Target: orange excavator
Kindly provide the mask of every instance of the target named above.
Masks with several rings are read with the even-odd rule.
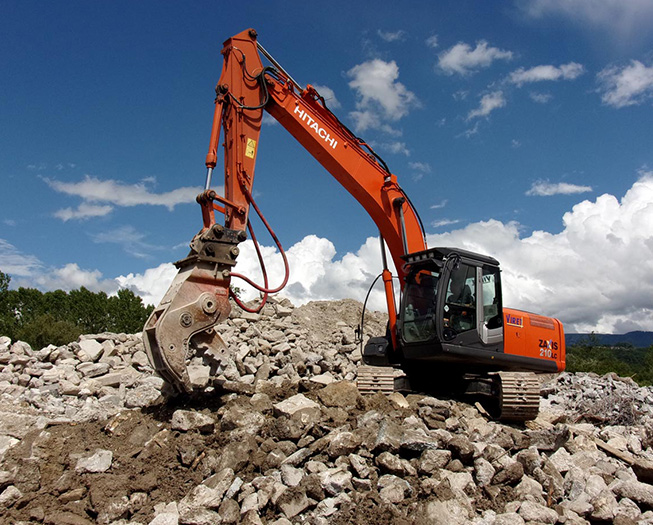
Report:
[[[265,294],[257,309],[262,309],[268,294],[280,291],[288,280],[288,266],[281,244],[256,205],[252,190],[263,112],[269,113],[362,205],[378,227],[381,240],[382,277],[389,319],[386,336],[370,338],[364,348],[359,387],[363,390],[391,390],[395,370],[400,367],[411,377],[444,375],[460,378],[464,392],[481,395],[493,400],[496,415],[504,420],[526,420],[536,417],[539,405],[539,383],[535,373],[564,371],[565,344],[562,324],[556,319],[503,307],[499,263],[494,258],[460,249],[444,247],[427,247],[422,223],[412,203],[382,159],[335,116],[314,86],[301,87],[258,42],[256,32],[249,28],[224,42],[222,74],[216,87],[215,109],[208,156],[206,186],[197,199],[202,211],[203,227],[190,243],[190,255],[176,263],[179,273],[144,327],[144,343],[151,362],[159,374],[180,392],[190,393],[194,389],[185,365],[198,347],[220,353],[229,351],[214,327],[230,315],[230,298],[247,310],[230,288],[231,279],[239,276]],[[247,231],[258,248],[249,218],[251,207],[257,212],[278,246],[286,267],[286,276],[280,287],[270,289],[259,248],[264,284],[260,286],[234,271],[240,243],[248,238]],[[222,130],[224,134],[224,197],[210,188]],[[400,304],[396,305],[393,277],[400,283]],[[386,245],[398,275],[393,276],[386,257]],[[216,221],[216,214],[223,214],[224,220]],[[263,66],[262,56],[271,64]]]

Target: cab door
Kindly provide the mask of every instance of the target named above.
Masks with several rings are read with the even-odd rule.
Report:
[[[443,290],[442,323],[442,334],[443,340],[471,346],[494,346],[493,350],[498,350],[503,340],[503,327],[500,274],[498,267],[472,264],[470,260],[460,263],[446,275],[447,282]]]
[[[478,286],[479,293],[478,302],[478,328],[481,340],[485,345],[493,345],[502,343],[503,339],[503,321],[500,272],[498,268],[485,266],[477,268]]]

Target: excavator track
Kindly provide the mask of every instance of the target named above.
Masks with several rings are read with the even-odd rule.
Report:
[[[395,384],[396,370],[390,367],[374,366],[364,365],[358,367],[357,386],[361,394],[371,394],[376,392],[380,392],[386,394],[392,394],[395,390]]]
[[[499,382],[499,400],[500,414],[498,419],[502,421],[525,421],[535,419],[539,413],[540,390],[540,383],[536,374],[529,372],[498,372],[495,376],[495,380]]]

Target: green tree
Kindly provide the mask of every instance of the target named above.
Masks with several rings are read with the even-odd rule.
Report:
[[[63,345],[75,340],[83,333],[97,333],[107,331],[134,333],[141,331],[154,306],[145,307],[139,297],[129,290],[120,290],[116,296],[109,297],[103,292],[92,292],[84,287],[68,292],[57,290],[44,293],[34,288],[20,288],[16,290],[9,290],[10,277],[0,271],[0,335],[6,335],[13,339],[26,341],[34,348],[41,348],[49,344]]]
[[[11,279],[9,275],[0,271],[0,335],[5,335],[11,337],[11,335],[15,321],[14,317],[9,306],[9,292],[8,288]]]
[[[83,333],[97,333],[106,331],[109,323],[108,300],[107,294],[103,292],[94,293],[83,287],[77,290],[72,290],[69,294],[73,322],[83,330]]]
[[[4,273],[0,270],[0,294],[4,294],[8,291],[8,287],[11,279],[9,275]]]
[[[108,312],[109,322],[106,330],[114,332],[135,333],[141,331],[154,306],[144,307],[142,299],[134,294],[131,290],[122,289],[117,292],[117,295],[108,298]]]
[[[37,316],[20,325],[17,329],[14,336],[15,340],[21,340],[29,343],[35,349],[39,349],[51,344],[58,346],[64,345],[76,340],[83,333],[79,326],[74,325],[71,321],[59,319],[54,314],[46,313]]]

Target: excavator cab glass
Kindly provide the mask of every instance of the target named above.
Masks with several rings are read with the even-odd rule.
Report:
[[[403,301],[402,324],[404,342],[411,343],[427,341],[436,336],[435,320],[438,285],[440,274],[434,271],[422,271],[416,274],[409,274],[404,292]]]
[[[448,330],[453,330],[456,335],[476,328],[476,268],[472,266],[460,263],[457,268],[450,272],[447,287],[445,303],[443,309],[443,316],[445,332],[449,333]],[[452,339],[454,334],[450,334],[448,339]]]

